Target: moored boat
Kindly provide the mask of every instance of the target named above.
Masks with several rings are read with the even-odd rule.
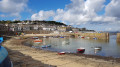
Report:
[[[86,38],[83,36],[81,36],[81,38]]]
[[[51,47],[51,45],[46,45],[46,47]]]
[[[42,42],[42,40],[34,40],[34,42]]]
[[[96,50],[101,50],[101,47],[95,47],[97,48],[93,48]]]
[[[94,36],[93,39],[97,40],[96,36],[95,38]]]
[[[32,39],[40,39],[37,37],[32,37]]]
[[[85,52],[85,48],[78,48],[77,51],[77,53],[84,53]]]
[[[43,48],[47,48],[46,45],[42,45],[41,47]]]
[[[51,45],[43,45],[40,47],[45,48],[51,47]]]
[[[58,52],[59,55],[64,55],[66,53],[64,52]]]
[[[64,38],[62,35],[60,38]]]

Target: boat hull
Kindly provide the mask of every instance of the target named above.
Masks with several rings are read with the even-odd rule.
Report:
[[[64,53],[66,52],[60,52],[57,54],[62,55],[66,54]]]
[[[84,53],[85,51],[85,49],[77,49],[77,53]]]

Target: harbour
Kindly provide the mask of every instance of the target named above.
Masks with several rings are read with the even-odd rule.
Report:
[[[44,42],[38,43],[32,42],[33,46],[32,44],[32,47],[40,49],[52,51],[59,52],[63,52],[63,51],[67,53],[77,53],[77,48],[81,48],[79,47],[85,48],[85,50],[84,54],[97,55],[101,56],[112,57],[119,58],[120,56],[120,44],[116,42],[116,40],[117,36],[115,35],[110,35],[110,37],[109,41],[105,40],[92,39],[82,38],[72,38],[66,37],[62,38],[58,37],[54,38],[56,37],[41,38],[41,40]],[[43,45],[51,45],[51,47],[46,48],[42,48]],[[99,47],[102,49],[98,50],[94,48],[96,48]]]

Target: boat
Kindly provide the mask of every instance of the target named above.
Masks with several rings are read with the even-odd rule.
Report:
[[[101,50],[102,47],[95,47],[97,48],[93,48],[96,50]]]
[[[34,40],[34,42],[42,42],[42,40]]]
[[[40,39],[37,37],[32,37],[32,39]]]
[[[46,47],[51,47],[51,45],[46,45]]]
[[[65,38],[61,36],[60,38]]]
[[[86,39],[90,39],[90,37],[86,37]]]
[[[47,48],[46,45],[42,45],[41,47],[43,48]]]
[[[59,55],[64,55],[66,53],[64,52],[58,52]]]
[[[85,52],[85,48],[78,48],[77,51],[77,53],[84,53]]]
[[[51,47],[51,45],[43,45],[40,47],[45,48]]]
[[[96,40],[98,38],[94,37],[92,38]]]
[[[81,38],[86,38],[82,36],[81,36]]]
[[[46,36],[42,36],[45,38],[46,38]]]

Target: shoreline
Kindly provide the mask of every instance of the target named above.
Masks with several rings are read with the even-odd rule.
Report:
[[[20,39],[10,38],[12,39],[6,41],[6,43],[5,41],[3,45],[8,49],[8,53],[10,49],[11,52],[14,52],[14,50],[20,52],[18,53],[22,53],[23,55],[32,57],[32,59],[39,61],[45,64],[51,65],[59,67],[85,67],[83,66],[92,67],[99,67],[97,66],[104,67],[109,67],[107,66],[111,67],[115,66],[113,67],[119,67],[120,65],[120,58],[107,57],[92,55],[82,54],[68,53],[64,55],[58,55],[57,52],[50,51],[39,49],[29,47],[24,45],[25,44],[21,43],[27,39],[18,40]],[[10,58],[11,56],[14,60],[16,58],[13,58],[11,54]],[[16,43],[14,42],[15,40],[16,42]]]

